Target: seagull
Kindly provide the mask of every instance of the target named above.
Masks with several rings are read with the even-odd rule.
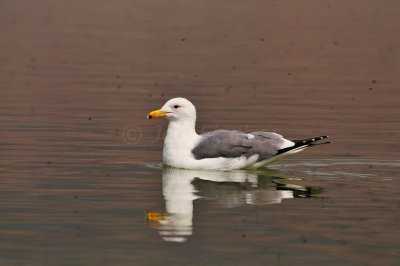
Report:
[[[299,152],[308,147],[330,142],[314,143],[329,137],[327,136],[321,136],[299,140],[295,140],[291,141],[276,133],[258,131],[249,133],[233,130],[217,130],[208,132],[198,135],[195,130],[196,118],[196,108],[189,100],[180,97],[168,100],[161,109],[150,112],[147,116],[148,119],[163,117],[167,118],[169,121],[167,133],[164,141],[163,154],[163,164],[174,168],[195,169],[226,170],[253,168],[259,168],[267,165],[285,156]]]

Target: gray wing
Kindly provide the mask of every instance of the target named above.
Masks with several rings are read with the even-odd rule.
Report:
[[[259,155],[258,161],[267,159],[277,154],[282,145],[285,141],[281,135],[275,133],[265,132],[253,132],[249,134],[240,131],[216,130],[217,131],[208,132],[202,135],[202,138],[198,145],[191,151],[196,159],[213,158],[221,157],[232,158],[239,157],[243,155],[250,157],[255,154]]]
[[[283,136],[276,133],[270,132],[261,132],[252,132],[249,134],[255,136],[252,140],[253,146],[249,154],[250,156],[254,154],[259,154],[258,161],[262,161],[271,157],[278,154],[279,150],[287,147],[288,141],[283,138]]]
[[[248,138],[246,133],[238,131],[220,130],[213,131],[202,134],[202,138],[198,145],[191,151],[196,159],[223,157],[232,158],[239,157],[243,155],[248,153],[249,149],[253,146],[251,141]]]

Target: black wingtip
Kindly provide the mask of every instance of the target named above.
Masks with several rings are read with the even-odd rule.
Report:
[[[330,144],[333,142],[329,141],[325,141],[327,142],[313,143],[309,144],[308,147],[320,145],[326,144]]]
[[[293,142],[297,144],[298,143],[305,145],[318,141],[328,138],[330,137],[326,135],[322,135],[324,136],[318,136],[310,138],[298,140],[293,140]]]
[[[294,140],[292,141],[296,144],[294,146],[282,149],[278,151],[278,154],[281,154],[304,146],[305,147],[314,146],[322,144],[328,144],[332,142],[326,142],[318,143],[318,141],[328,138],[330,137],[326,135],[322,135],[324,136],[319,136],[305,139],[299,140]]]

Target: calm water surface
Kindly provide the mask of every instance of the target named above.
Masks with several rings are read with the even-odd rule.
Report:
[[[294,3],[290,1],[253,1],[251,5],[235,2],[138,1],[114,1],[109,4],[89,0],[82,3],[70,1],[58,2],[42,0],[34,2],[4,1],[0,10],[1,33],[0,52],[0,265],[352,265],[400,265],[400,218],[399,103],[399,3],[395,1],[347,1],[340,4],[329,1]],[[167,123],[162,120],[145,120],[146,113],[160,107],[168,99],[177,96],[189,97],[198,108],[198,132],[216,129],[271,130],[294,139],[325,134],[330,135],[333,143],[311,149],[257,171],[198,171],[163,168],[161,162],[162,142]]]

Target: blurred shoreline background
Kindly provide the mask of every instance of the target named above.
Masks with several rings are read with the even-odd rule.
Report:
[[[198,127],[200,131],[217,128],[256,129],[275,131],[293,139],[322,134],[329,134],[336,143],[325,152],[334,156],[392,156],[400,149],[396,139],[399,133],[399,56],[400,38],[398,34],[400,3],[395,1],[251,1],[244,4],[240,1],[114,1],[2,1],[1,16],[0,66],[1,80],[1,120],[4,132],[3,142],[11,143],[17,138],[24,138],[43,127],[72,138],[105,138],[103,145],[123,145],[123,133],[141,141],[134,143],[142,147],[161,148],[162,140],[154,141],[157,135],[154,124],[143,119],[148,111],[159,107],[169,98],[180,96],[189,98],[198,108]],[[76,132],[73,127],[81,123],[87,123],[86,129]],[[17,128],[26,126],[31,128],[36,126],[35,130],[21,132]],[[40,141],[36,138],[29,138],[31,142]]]

